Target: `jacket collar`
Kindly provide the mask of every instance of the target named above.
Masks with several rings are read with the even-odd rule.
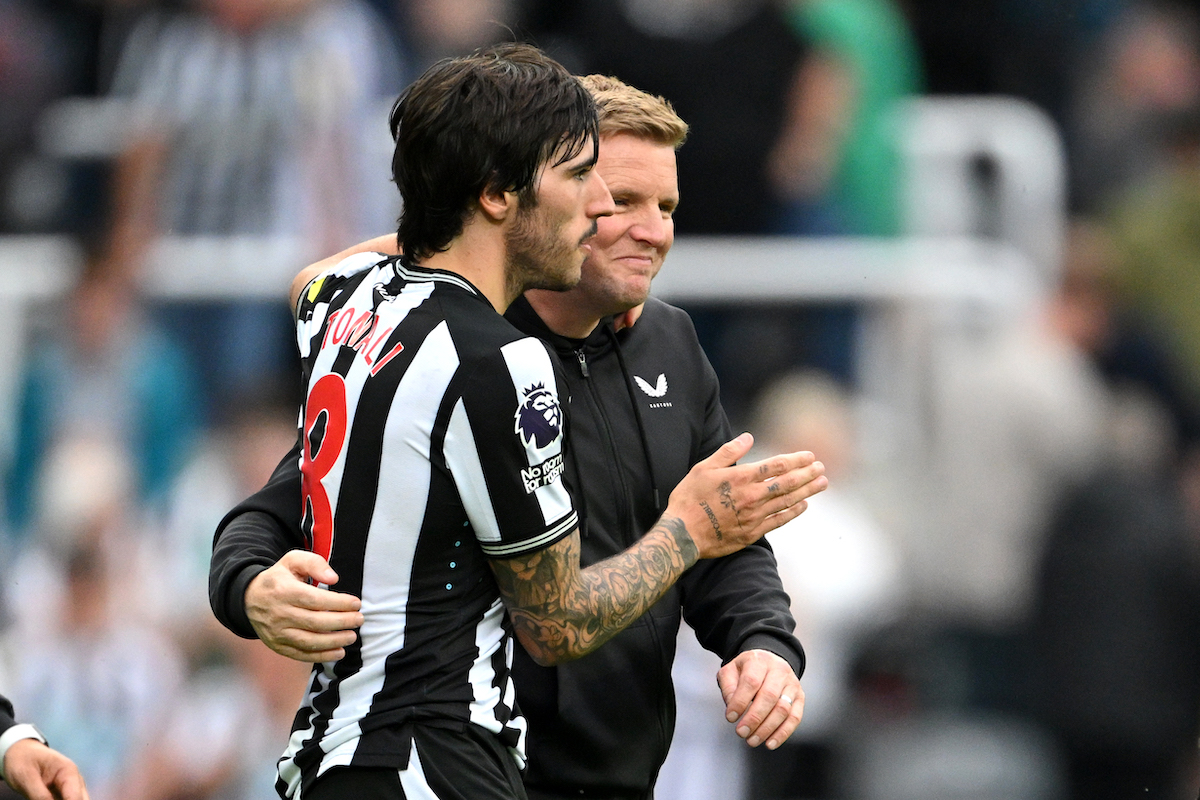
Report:
[[[538,315],[523,294],[511,304],[504,317],[519,330],[524,333],[535,336],[550,344],[558,352],[576,352],[582,348],[588,353],[608,351],[613,347],[612,339],[605,329],[613,327],[613,317],[605,317],[586,338],[580,339],[563,336],[552,331]]]

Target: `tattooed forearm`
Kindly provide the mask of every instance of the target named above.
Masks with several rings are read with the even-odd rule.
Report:
[[[723,535],[718,518],[707,503],[703,501],[699,501],[701,506],[705,512],[714,530],[715,535],[718,541],[723,540]]]
[[[550,665],[585,655],[631,624],[661,597],[698,558],[698,550],[681,520],[665,517],[632,548],[583,570],[579,568],[580,547],[577,533],[553,546],[527,557],[493,562],[493,570],[519,640],[539,664]]]

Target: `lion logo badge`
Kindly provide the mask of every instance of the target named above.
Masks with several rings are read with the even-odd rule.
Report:
[[[532,444],[536,449],[544,448],[558,438],[561,432],[562,420],[562,412],[556,396],[545,388],[544,384],[538,383],[523,390],[524,399],[515,415],[515,431],[527,448]]]

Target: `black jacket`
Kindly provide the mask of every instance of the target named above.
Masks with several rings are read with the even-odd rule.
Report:
[[[671,671],[681,614],[695,630],[700,643],[726,660],[753,648],[779,653],[801,674],[805,660],[771,551],[765,542],[721,559],[700,561],[647,614],[592,655],[554,668],[537,667],[521,648],[516,648],[514,674],[520,707],[529,722],[527,785],[563,794],[638,796],[648,794],[665,758],[674,727],[675,709]],[[716,376],[699,345],[690,318],[682,311],[652,298],[635,326],[615,333],[607,320],[582,342],[552,334],[521,297],[506,315],[518,328],[545,340],[563,360],[571,396],[568,483],[573,489],[581,519],[582,562],[585,566],[624,550],[655,524],[669,493],[693,465],[732,437],[721,405]],[[303,546],[296,511],[301,506],[296,452],[283,460],[266,487],[231,511],[217,530],[210,573],[210,600],[217,618],[239,636],[255,636],[244,609],[244,591],[251,579],[290,549]]]

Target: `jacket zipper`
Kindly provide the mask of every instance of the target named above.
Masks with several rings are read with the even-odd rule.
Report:
[[[634,530],[633,512],[629,501],[630,495],[627,479],[614,443],[614,432],[602,399],[597,391],[594,383],[590,381],[590,370],[584,350],[580,348],[575,353],[591,399],[597,410],[597,415],[602,425],[602,432],[607,443],[609,454],[617,480],[617,489],[618,517],[626,530],[619,534],[624,548],[636,542],[643,532]]]

